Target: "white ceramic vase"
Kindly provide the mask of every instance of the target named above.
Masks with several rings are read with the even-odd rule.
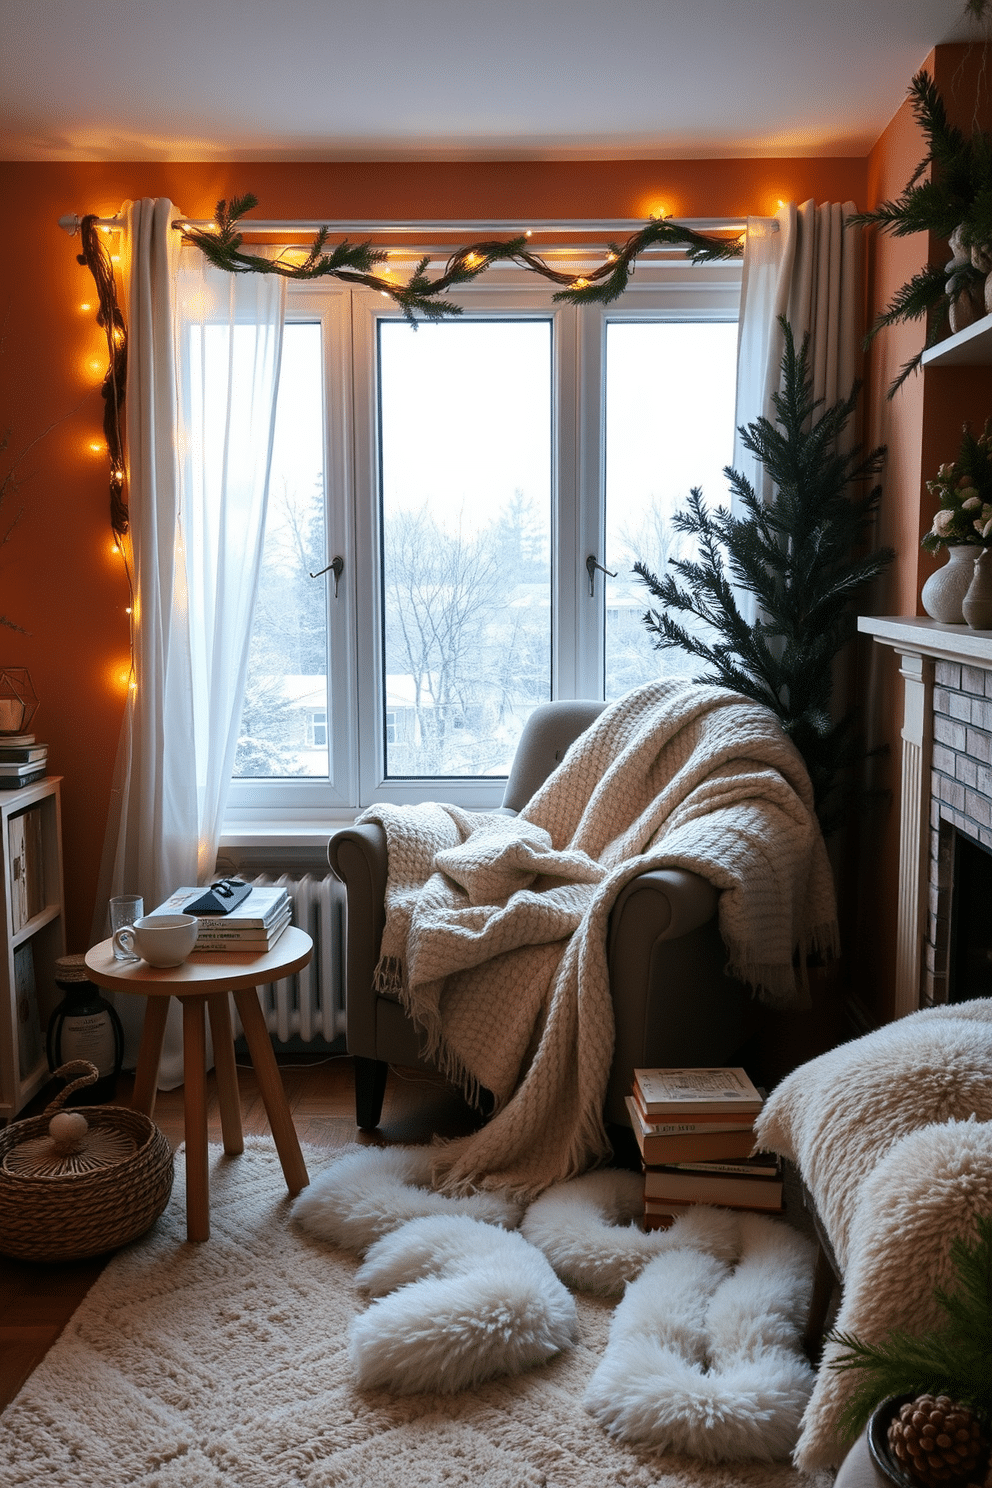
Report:
[[[974,561],[980,551],[977,546],[969,544],[956,544],[948,547],[946,564],[934,572],[924,583],[921,594],[921,600],[924,608],[929,616],[941,623],[956,624],[965,624],[962,605],[974,575]]]

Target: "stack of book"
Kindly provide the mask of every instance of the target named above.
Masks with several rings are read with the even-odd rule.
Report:
[[[32,783],[46,777],[48,745],[37,741],[33,734],[24,733],[16,735],[0,735],[0,789],[13,790]]]
[[[261,953],[273,947],[291,920],[291,903],[285,886],[254,886],[249,894],[225,914],[199,916],[199,931],[195,947],[197,951]],[[155,910],[153,914],[174,914],[188,912],[186,907],[204,895],[205,889],[201,886],[180,888]]]
[[[632,1096],[626,1098],[632,1126],[643,1159],[646,1229],[667,1228],[676,1216],[697,1203],[777,1213],[783,1208],[783,1185],[779,1159],[769,1154],[751,1155],[754,1144],[754,1121],[762,1106],[762,1096],[742,1068],[696,1069],[636,1069]]]

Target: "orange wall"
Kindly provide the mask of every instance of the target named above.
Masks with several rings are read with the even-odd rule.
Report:
[[[931,526],[934,504],[924,485],[943,461],[955,458],[964,421],[979,429],[992,411],[992,372],[985,368],[931,369],[911,376],[890,401],[885,392],[898,371],[924,344],[922,323],[889,327],[873,340],[867,366],[867,439],[888,446],[878,540],[895,548],[896,560],[867,607],[874,614],[920,615],[919,590],[938,562],[920,548],[920,538]],[[888,802],[864,816],[855,877],[857,930],[855,965],[859,996],[874,1019],[881,1021],[892,1015],[897,907],[902,685],[894,652],[865,640],[859,644],[860,689],[868,739],[885,746],[888,754],[875,766],[873,783],[888,793]],[[952,123],[966,130],[992,125],[984,48],[959,46],[938,46],[924,64],[938,85]],[[946,244],[922,234],[901,238],[871,232],[868,256],[869,319],[886,307],[894,293],[928,261],[942,263],[950,256]],[[902,106],[870,154],[867,164],[867,198],[869,205],[900,196],[925,152],[925,141],[907,102]]]
[[[252,190],[265,218],[514,218],[644,218],[660,206],[676,216],[731,217],[774,212],[778,199],[864,199],[865,161],[845,159],[580,163],[312,164],[0,163],[0,189],[7,225],[1,248],[7,292],[0,372],[0,431],[10,425],[13,451],[44,435],[22,462],[24,516],[10,543],[0,551],[0,610],[18,621],[28,634],[0,633],[0,663],[28,666],[41,700],[34,727],[50,745],[50,768],[63,776],[63,814],[69,950],[85,949],[88,941],[123,701],[120,677],[128,658],[127,588],[109,533],[106,459],[88,449],[101,435],[102,333],[81,304],[94,298],[89,274],[75,259],[76,246],[57,226],[58,216],[73,212],[112,215],[124,199],[166,195],[192,217],[208,217],[218,199]]]

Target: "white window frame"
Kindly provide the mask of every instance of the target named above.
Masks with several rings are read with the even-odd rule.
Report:
[[[406,803],[440,798],[471,808],[486,809],[501,803],[503,778],[385,779],[384,713],[377,690],[382,663],[377,382],[377,322],[402,314],[378,293],[333,283],[289,285],[287,319],[322,322],[325,387],[326,562],[339,553],[345,561],[335,601],[333,580],[327,585],[329,777],[231,781],[223,840],[251,841],[251,827],[266,831],[340,823],[376,801]],[[603,697],[604,587],[598,578],[590,597],[586,555],[603,556],[605,539],[605,365],[607,325],[612,321],[733,321],[739,313],[740,262],[732,261],[695,268],[678,261],[638,266],[623,297],[609,306],[578,306],[553,302],[554,287],[525,270],[495,270],[452,295],[473,318],[517,319],[529,316],[552,320],[552,698]]]

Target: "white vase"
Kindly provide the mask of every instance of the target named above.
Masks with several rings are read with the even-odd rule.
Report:
[[[962,603],[974,576],[974,561],[979,550],[974,544],[956,544],[947,547],[948,561],[925,581],[921,594],[921,601],[928,615],[939,622],[953,624],[965,624]]]

